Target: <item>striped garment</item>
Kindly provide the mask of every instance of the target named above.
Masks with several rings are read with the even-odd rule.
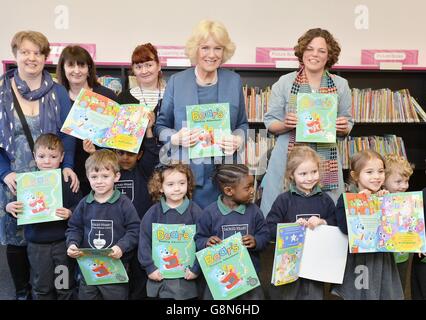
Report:
[[[135,87],[130,90],[130,94],[138,100],[139,100],[141,104],[145,104],[149,107],[153,109],[157,106],[159,100],[163,98],[165,88],[164,87],[159,90],[150,90],[142,89],[138,86],[136,87]]]

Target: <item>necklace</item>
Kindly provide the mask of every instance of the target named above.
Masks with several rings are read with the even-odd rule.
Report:
[[[194,70],[195,74],[197,83],[201,86],[211,86],[216,84],[218,80],[217,77],[217,70],[215,70],[215,73],[214,78],[211,82],[207,82],[201,79],[198,73],[197,68],[196,66]]]
[[[147,102],[145,98],[145,95],[143,90],[142,87],[139,87],[141,92],[141,96],[143,100],[143,102],[146,106],[151,108],[151,107]],[[158,106],[158,103],[161,98],[161,90],[159,87],[158,91],[158,95],[157,100],[155,104],[154,106],[153,104],[153,109],[157,104]]]

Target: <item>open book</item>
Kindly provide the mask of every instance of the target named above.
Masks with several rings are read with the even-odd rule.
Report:
[[[331,283],[342,283],[346,263],[348,242],[347,238],[337,227],[325,225],[318,226],[314,230],[306,229],[296,223],[283,223],[277,225],[277,230],[276,243],[271,283],[277,286],[287,284],[295,281],[300,277],[313,280]]]
[[[362,193],[344,193],[343,196],[345,207],[348,231],[350,253],[379,252],[426,252],[425,233],[425,222],[423,208],[423,202],[422,191],[417,192],[411,192],[387,194],[382,197],[378,197],[374,195],[369,196]]]
[[[89,139],[96,145],[100,147],[119,149],[134,153],[138,153],[149,121],[147,114],[152,111],[149,107],[142,104],[127,104],[121,105],[106,97],[86,89],[82,89],[75,101],[60,131],[80,139]]]

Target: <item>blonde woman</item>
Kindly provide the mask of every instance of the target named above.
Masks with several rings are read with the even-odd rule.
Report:
[[[242,83],[239,75],[231,71],[220,68],[222,64],[231,58],[235,50],[235,46],[223,24],[215,21],[202,20],[196,27],[186,45],[186,53],[194,66],[186,70],[173,75],[168,81],[164,95],[162,107],[155,126],[155,133],[162,142],[170,142],[172,150],[172,157],[179,157],[181,161],[188,161],[187,148],[194,145],[199,140],[200,130],[188,130],[186,123],[186,106],[191,105],[211,103],[230,103],[230,118],[232,134],[222,139],[220,145],[226,155],[234,155],[235,151],[243,145],[244,138],[248,125],[242,88]],[[196,185],[193,199],[202,209],[218,199],[220,189],[212,183],[212,175],[214,168],[213,159],[205,158],[197,163],[191,160],[190,165],[195,175]]]

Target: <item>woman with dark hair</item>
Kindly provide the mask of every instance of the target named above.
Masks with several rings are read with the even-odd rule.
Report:
[[[57,66],[56,73],[58,81],[61,84],[67,89],[71,103],[73,103],[82,89],[87,89],[116,101],[117,97],[113,91],[99,84],[97,80],[96,71],[96,67],[92,58],[87,50],[77,45],[69,45],[61,53]],[[87,179],[84,166],[89,154],[84,151],[83,147],[83,143],[89,143],[88,140],[84,142],[80,139],[76,139],[75,166],[75,171],[80,179],[82,192],[84,196],[90,192],[90,185]]]
[[[339,76],[330,74],[329,69],[337,62],[341,50],[339,44],[327,30],[317,28],[309,30],[299,38],[295,50],[295,55],[299,58],[300,70],[282,76],[273,86],[268,108],[264,121],[267,130],[278,137],[269,161],[267,172],[262,182],[263,189],[261,207],[264,214],[266,216],[275,200],[284,190],[284,178],[288,152],[296,145],[295,138],[295,129],[297,124],[296,105],[298,93],[312,93],[337,94],[338,100],[336,126],[336,135],[343,137],[349,134],[353,125],[351,110],[351,93],[347,80]],[[308,145],[319,153],[322,159],[323,173],[321,181],[322,189],[326,191],[335,203],[344,189],[343,173],[336,144],[320,144],[312,143]]]
[[[133,103],[146,105],[152,109],[157,117],[161,107],[161,104],[165,88],[165,83],[162,77],[161,66],[156,48],[151,43],[148,43],[137,46],[134,50],[131,59],[131,73],[136,77],[137,86],[134,87],[120,93],[118,97],[118,102],[121,104],[128,104]]]

